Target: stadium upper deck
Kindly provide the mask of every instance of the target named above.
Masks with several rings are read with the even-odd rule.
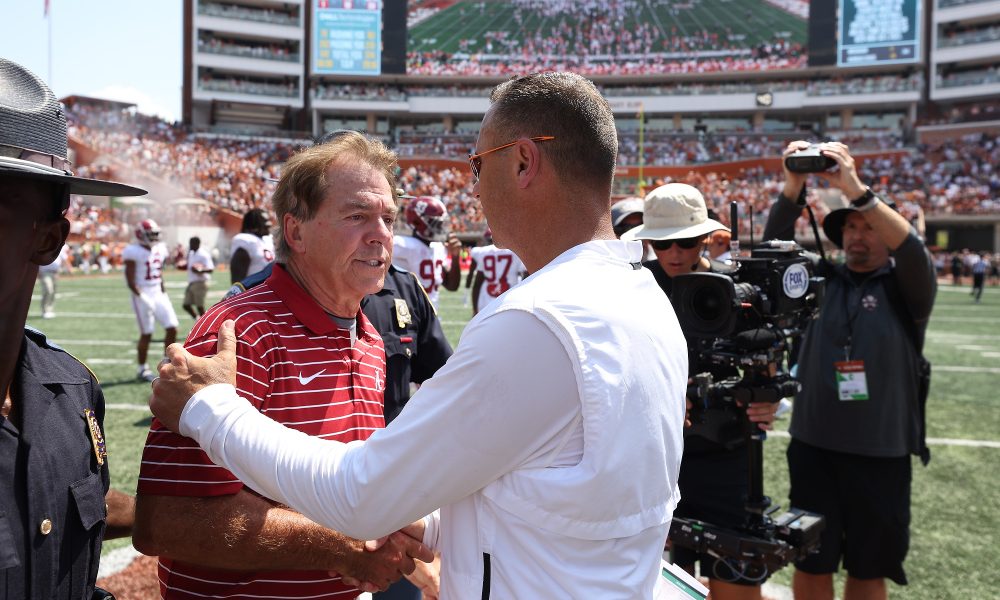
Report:
[[[299,130],[317,134],[335,127],[352,127],[384,135],[400,127],[452,130],[479,117],[487,105],[484,92],[508,74],[543,69],[567,69],[582,72],[603,84],[616,112],[624,117],[639,113],[685,125],[720,116],[738,118],[753,130],[852,128],[855,113],[890,113],[904,131],[919,121],[920,104],[927,96],[925,68],[920,64],[842,69],[806,65],[810,3],[803,0],[509,0],[484,2],[473,0],[386,0],[376,4],[391,12],[404,5],[409,28],[405,75],[390,74],[374,77],[319,74],[314,57],[316,7],[324,0],[185,0],[185,40],[184,121],[194,126],[249,130]],[[943,84],[963,90],[970,78],[985,75],[974,71],[941,74]],[[961,39],[988,40],[992,30],[989,25],[948,33]]]

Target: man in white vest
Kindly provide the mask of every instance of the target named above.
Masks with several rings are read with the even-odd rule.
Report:
[[[214,460],[256,490],[329,527],[361,539],[377,539],[441,508],[423,521],[423,541],[442,553],[441,598],[651,598],[660,590],[660,556],[679,494],[676,484],[682,450],[688,352],[674,312],[647,269],[640,269],[641,243],[616,241],[610,214],[610,195],[618,143],[611,109],[590,81],[568,72],[521,76],[495,88],[470,164],[477,181],[475,189],[496,239],[517,254],[531,275],[470,321],[452,358],[415,395],[391,425],[362,443],[341,444],[301,435],[260,414],[235,392],[232,325],[222,328],[218,355],[200,360],[176,345],[161,368],[150,405],[163,424],[197,441]]]

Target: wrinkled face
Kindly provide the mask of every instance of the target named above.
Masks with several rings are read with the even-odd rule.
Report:
[[[846,264],[849,269],[860,272],[872,271],[886,264],[889,258],[889,248],[878,236],[860,213],[854,212],[847,215],[842,231],[842,242],[846,257]]]
[[[669,277],[695,272],[693,267],[699,264],[705,236],[680,240],[658,241],[652,241],[651,245],[659,263]]]
[[[298,224],[301,240],[290,244],[293,250],[289,260],[319,288],[309,292],[333,297],[338,305],[357,307],[364,295],[378,291],[382,288],[392,253],[392,229],[396,216],[396,207],[389,184],[384,174],[366,164],[352,162],[336,161],[327,168],[327,180],[332,182],[322,203],[312,219]]]

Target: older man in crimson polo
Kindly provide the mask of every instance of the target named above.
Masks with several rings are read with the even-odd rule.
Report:
[[[196,324],[185,344],[190,352],[202,355],[214,353],[218,328],[224,320],[235,319],[238,338],[238,387],[242,395],[270,418],[313,436],[345,442],[365,439],[384,426],[382,401],[385,384],[385,356],[380,336],[360,311],[360,299],[382,287],[391,256],[392,227],[396,214],[394,187],[395,156],[379,142],[351,133],[305,150],[289,160],[272,201],[278,221],[276,247],[279,263],[264,284],[212,307]],[[192,440],[170,432],[154,419],[148,436],[139,478],[135,546],[146,554],[158,555],[160,588],[163,598],[219,597],[236,598],[349,598],[358,592],[340,576],[364,582],[367,589],[382,588],[414,568],[413,556],[429,561],[434,557],[422,544],[400,533],[375,552],[366,551],[363,543],[318,525],[298,513],[259,496],[227,470],[213,464]]]

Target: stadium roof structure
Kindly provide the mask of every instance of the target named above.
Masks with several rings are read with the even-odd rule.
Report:
[[[124,110],[136,107],[135,103],[94,97],[83,95],[70,95],[59,100],[68,107],[72,107],[78,104],[96,105],[116,110]]]

